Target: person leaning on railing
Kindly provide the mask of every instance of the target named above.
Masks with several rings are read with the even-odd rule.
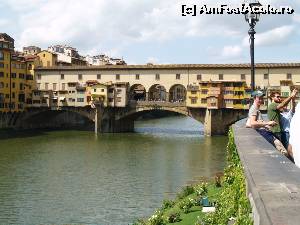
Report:
[[[255,91],[252,93],[253,101],[253,105],[250,107],[248,115],[248,119],[246,125],[246,127],[255,129],[259,134],[260,134],[279,151],[283,154],[287,156],[288,156],[287,150],[286,150],[282,144],[273,134],[270,130],[270,128],[278,124],[274,121],[264,121],[262,117],[262,115],[259,109],[260,109],[261,104],[262,106],[264,102],[264,94],[262,91],[258,90],[259,91]]]

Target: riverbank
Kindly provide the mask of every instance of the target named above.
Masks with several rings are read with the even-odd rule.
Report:
[[[167,225],[171,224],[182,225],[198,225],[233,224],[249,225],[253,223],[251,216],[251,207],[249,201],[246,196],[245,176],[236,148],[232,131],[229,131],[229,139],[227,147],[227,166],[224,171],[224,175],[217,174],[214,181],[205,182],[192,186],[187,186],[179,193],[174,201],[170,200],[164,200],[162,207],[153,214],[150,218],[145,220],[141,219],[135,222],[133,225]],[[204,214],[203,209],[216,210],[213,212]],[[207,206],[213,206],[208,208]]]

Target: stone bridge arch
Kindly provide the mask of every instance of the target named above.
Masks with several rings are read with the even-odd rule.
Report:
[[[59,109],[41,108],[32,108],[25,112],[21,115],[16,123],[16,129],[25,129],[46,128],[66,128],[73,127],[92,128],[94,122],[95,114],[94,110],[89,107],[83,107],[79,108],[73,107],[63,107]]]
[[[155,111],[160,110],[164,111],[175,112],[182,115],[188,116],[198,121],[204,125],[204,133],[209,136],[213,135],[217,135],[226,134],[230,125],[246,117],[247,117],[248,111],[246,110],[219,109],[195,108],[189,108],[185,107],[184,103],[175,103],[163,102],[158,104],[150,104],[146,105],[146,103],[139,104],[124,111],[117,114],[115,118],[117,120],[123,120],[134,121],[140,116],[151,111]]]
[[[135,120],[139,117],[144,114],[146,114],[152,111],[164,111],[177,113],[181,115],[193,117],[191,116],[185,106],[173,107],[171,107],[166,105],[158,104],[152,104],[152,105],[145,106],[147,105],[141,105],[135,108],[131,108],[125,111],[118,114],[115,119],[118,120],[128,119]]]

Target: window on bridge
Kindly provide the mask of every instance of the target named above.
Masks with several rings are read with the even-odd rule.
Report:
[[[161,85],[157,84],[155,84],[151,86],[149,90],[149,101],[166,101],[167,96],[165,87]]]
[[[130,100],[141,101],[145,101],[146,99],[146,90],[144,86],[140,84],[134,84],[134,85],[130,87],[129,96]]]
[[[184,102],[186,99],[186,88],[184,86],[180,84],[175,84],[177,85],[174,85],[170,88],[169,93],[169,101],[172,102]]]

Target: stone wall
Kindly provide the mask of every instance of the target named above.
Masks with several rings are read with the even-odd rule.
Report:
[[[271,224],[290,225],[299,224],[300,218],[300,169],[294,165],[291,161],[281,154],[259,134],[253,129],[249,128],[245,128],[245,120],[241,120],[233,125],[234,137],[240,159],[243,165],[247,183],[247,191],[253,210],[254,225],[267,225]]]
[[[7,128],[14,128],[17,121],[22,114],[21,112],[0,112],[0,129]]]

